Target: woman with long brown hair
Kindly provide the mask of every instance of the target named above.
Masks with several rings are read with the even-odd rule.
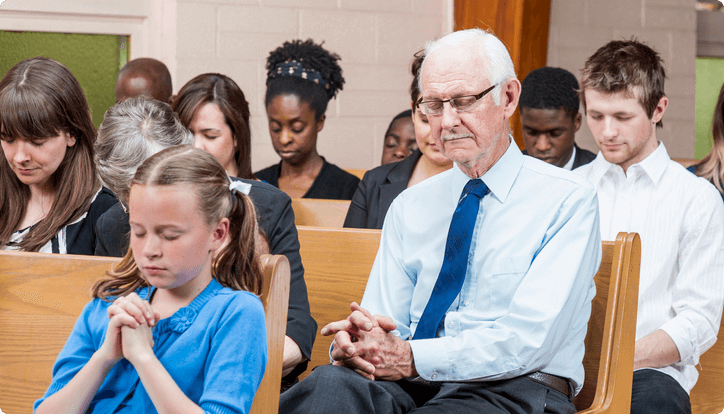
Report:
[[[48,58],[36,57],[17,63],[0,81],[0,138],[2,156],[0,160],[0,249],[75,254],[94,254],[94,225],[98,217],[117,201],[110,191],[101,187],[93,157],[93,145],[95,133],[88,104],[79,83],[64,65]]]
[[[710,152],[697,164],[688,168],[691,172],[710,181],[717,189],[724,200],[724,83],[720,91],[714,113],[712,125],[712,132],[713,146]]]
[[[219,161],[230,176],[248,179],[254,179],[251,168],[251,135],[249,123],[250,109],[243,92],[231,78],[217,73],[205,73],[197,76],[186,83],[172,101],[172,108],[178,115],[183,125],[191,130],[194,136],[194,146],[208,151]]]

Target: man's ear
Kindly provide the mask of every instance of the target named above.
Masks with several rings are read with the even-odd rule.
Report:
[[[582,116],[580,112],[576,114],[573,121],[574,125],[574,132],[578,132],[580,128],[582,121]]]
[[[505,118],[510,118],[517,108],[521,92],[521,84],[519,80],[513,77],[504,83],[501,88],[501,105],[503,106]]]
[[[668,106],[668,98],[664,95],[659,101],[652,115],[651,119],[654,124],[658,123],[662,118]]]

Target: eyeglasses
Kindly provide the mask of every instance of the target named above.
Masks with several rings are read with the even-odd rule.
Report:
[[[469,95],[457,97],[445,100],[435,100],[418,102],[417,105],[425,116],[437,116],[443,114],[444,102],[450,102],[451,107],[457,112],[464,112],[472,110],[476,102],[477,102],[496,87],[496,83],[484,91],[476,95]]]

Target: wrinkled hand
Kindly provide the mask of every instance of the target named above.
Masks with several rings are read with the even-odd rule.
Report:
[[[392,380],[413,376],[415,373],[411,349],[408,343],[390,332],[397,327],[391,318],[378,315],[371,315],[369,311],[360,307],[357,303],[353,302],[351,306],[352,313],[344,320],[330,323],[321,330],[323,335],[335,335],[334,347],[331,354],[335,365],[344,366],[354,370],[361,375],[371,380],[377,379]]]
[[[116,299],[113,303],[107,310],[109,318],[109,322],[104,342],[99,350],[104,359],[114,364],[124,357],[122,338],[122,327],[136,328],[143,324],[154,326],[160,318],[158,314],[153,312],[151,306],[148,302],[143,300],[135,293],[131,293],[130,295]]]

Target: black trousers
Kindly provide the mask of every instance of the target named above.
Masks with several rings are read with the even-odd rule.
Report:
[[[642,369],[634,372],[633,379],[631,414],[691,414],[691,409],[689,395],[673,377],[658,371],[651,369]]]
[[[280,402],[280,413],[289,414],[303,413],[316,414],[328,413],[359,414],[447,413],[460,414],[470,412],[504,414],[554,413],[567,414],[576,412],[575,408],[564,394],[524,377],[498,381],[457,383],[445,382],[432,383],[404,380],[393,382],[368,380],[351,370],[341,367],[326,365],[317,368],[306,378],[281,395]]]

